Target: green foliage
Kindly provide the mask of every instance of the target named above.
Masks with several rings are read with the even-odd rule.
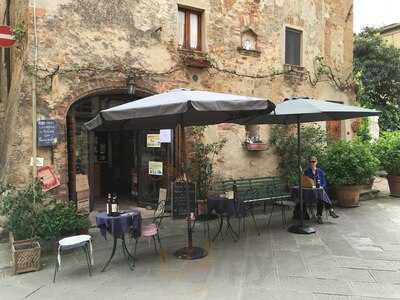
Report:
[[[400,130],[395,132],[386,132],[382,133],[378,141],[374,144],[373,149],[383,168],[388,174],[398,176],[400,175]]]
[[[382,111],[379,121],[380,128],[384,131],[389,131],[400,130],[400,112],[399,108],[400,102],[400,49],[387,45],[382,38],[377,29],[371,28],[367,28],[359,34],[355,36],[354,45],[354,75],[357,87],[357,99],[364,107],[375,108]]]
[[[12,232],[13,232],[15,239],[19,240],[32,238],[36,237],[38,224],[37,219],[38,214],[43,210],[47,200],[50,200],[49,196],[43,192],[40,183],[36,182],[33,182],[21,190],[17,190],[9,186],[6,188],[2,188],[3,191],[0,206],[0,214],[8,216],[7,229]]]
[[[362,118],[360,126],[356,134],[359,141],[362,142],[370,142],[372,139],[372,137],[369,130],[369,119],[367,118]]]
[[[67,206],[61,203],[54,204],[54,206],[42,211],[38,216],[38,236],[45,240],[56,240],[64,236],[73,235],[79,233],[80,230],[89,228],[89,221],[87,215],[83,216],[76,213],[76,206],[73,202],[69,202]]]
[[[26,35],[26,30],[23,24],[19,23],[12,28],[12,29],[15,40],[20,43],[22,42]]]
[[[297,125],[275,125],[271,127],[270,143],[275,146],[275,151],[279,158],[280,158],[279,165],[281,176],[287,180],[289,184],[295,184],[298,182],[297,153],[297,146],[298,142],[297,137]],[[301,149],[302,155],[301,160],[301,164],[303,171],[308,165],[309,156],[318,156],[319,164],[323,164],[325,151],[327,143],[326,131],[322,129],[319,125],[313,124],[315,125],[301,125]]]
[[[208,143],[204,142],[205,131],[208,126],[196,126],[192,127],[193,149],[193,155],[188,169],[188,173],[192,181],[196,183],[198,191],[198,196],[203,200],[206,196],[210,186],[212,184],[214,177],[213,165],[216,155],[218,155],[223,148],[226,143],[226,139],[220,140],[222,141],[212,143]]]
[[[326,156],[327,158],[324,165],[324,170],[326,171],[328,183],[335,186],[338,185],[352,185],[367,184],[374,175],[378,169],[379,163],[378,159],[372,153],[370,144],[357,141],[352,142],[350,141],[339,141],[328,146]]]
[[[43,239],[55,239],[67,234],[76,234],[79,230],[89,228],[89,221],[87,216],[81,216],[76,214],[76,205],[70,201],[66,207],[64,204],[55,204],[53,198],[43,191],[40,182],[33,182],[25,187],[24,189],[18,190],[10,186],[0,184],[0,214],[8,216],[7,229],[13,233],[16,240],[35,238],[39,237]]]

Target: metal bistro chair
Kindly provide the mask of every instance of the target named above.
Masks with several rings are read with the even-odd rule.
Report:
[[[75,235],[77,236],[72,236],[59,240],[59,244],[58,251],[56,259],[54,275],[53,279],[53,283],[55,283],[56,275],[61,265],[61,256],[63,251],[64,251],[82,248],[84,252],[89,272],[89,276],[91,276],[91,267],[94,263],[93,261],[92,250],[91,235]]]
[[[155,251],[157,254],[160,250],[157,249],[156,238],[157,237],[159,248],[161,251],[161,240],[159,235],[159,231],[162,220],[164,216],[167,194],[167,190],[163,188],[160,188],[159,193],[159,198],[157,207],[154,213],[152,221],[150,224],[142,226],[142,232],[141,237],[148,238],[152,237],[154,244]],[[137,245],[139,238],[135,240],[134,253],[134,258],[136,258]]]

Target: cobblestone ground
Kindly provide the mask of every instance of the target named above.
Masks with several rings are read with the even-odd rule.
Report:
[[[56,284],[52,283],[55,256],[44,256],[42,270],[12,277],[5,263],[0,264],[3,268],[0,278],[0,300],[23,299],[97,299],[293,299],[400,299],[400,199],[386,197],[362,202],[360,207],[351,209],[338,209],[339,219],[329,219],[322,225],[317,225],[317,234],[304,236],[288,233],[281,223],[281,214],[274,214],[270,228],[263,227],[259,237],[256,233],[255,228],[249,220],[246,231],[237,243],[227,236],[212,243],[208,257],[195,261],[183,261],[174,258],[173,251],[185,244],[185,224],[181,221],[166,221],[161,232],[168,258],[164,261],[155,253],[153,247],[145,241],[139,242],[137,268],[130,272],[120,248],[110,266],[103,274],[99,271],[111,252],[112,242],[104,240],[96,229],[90,231],[94,238],[94,252],[95,264],[93,276],[89,277],[82,252],[74,252],[64,256],[62,268],[58,274]],[[200,225],[195,234],[196,244],[205,246]],[[256,217],[260,225],[264,225],[265,217],[261,213]]]

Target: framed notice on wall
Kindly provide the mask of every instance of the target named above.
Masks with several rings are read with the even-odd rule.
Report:
[[[163,176],[163,164],[162,162],[150,161],[149,162],[149,175]]]
[[[160,134],[147,134],[147,147],[152,148],[160,148],[161,146],[160,138]]]

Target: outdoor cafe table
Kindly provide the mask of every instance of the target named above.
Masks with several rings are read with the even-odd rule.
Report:
[[[207,197],[207,212],[210,216],[214,211],[219,217],[219,227],[217,232],[211,241],[213,241],[221,234],[222,237],[222,231],[225,218],[227,225],[227,230],[229,230],[234,241],[235,241],[239,238],[239,234],[234,230],[230,222],[231,217],[237,215],[238,211],[235,199],[229,199],[225,197],[221,197],[220,195],[212,195]]]
[[[302,187],[303,201],[305,207],[314,205],[318,203],[318,201],[322,201],[328,204],[333,204],[326,193],[325,189],[321,187],[317,188],[308,188]],[[295,199],[296,204],[295,211],[297,211],[300,209],[299,196],[299,190],[298,186],[296,186],[292,188],[292,199]]]
[[[96,214],[96,223],[99,228],[102,235],[106,240],[108,231],[113,237],[113,246],[111,255],[109,259],[103,268],[102,273],[110,263],[115,253],[118,239],[122,239],[122,249],[125,256],[127,256],[128,260],[129,267],[133,270],[135,265],[135,258],[131,254],[127,248],[125,238],[125,233],[131,233],[133,238],[138,239],[141,234],[141,224],[142,220],[140,212],[136,210],[132,210],[134,211],[125,212],[117,216],[108,216],[106,212],[100,212]]]

